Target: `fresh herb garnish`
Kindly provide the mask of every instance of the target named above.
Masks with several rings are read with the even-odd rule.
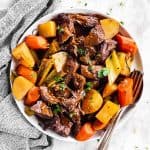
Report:
[[[93,71],[93,66],[91,64],[89,67],[88,65],[88,70],[91,71]]]
[[[98,78],[102,78],[108,75],[110,71],[109,70],[108,68],[102,68],[102,69],[98,71]]]
[[[108,12],[106,12],[106,15],[110,15],[110,13]]]
[[[86,86],[85,90],[86,92],[90,90],[91,90],[91,89],[93,86],[92,82],[87,82],[85,86]]]
[[[66,87],[65,82],[60,82],[62,83],[59,83],[60,90],[64,91],[64,90]]]
[[[85,3],[84,6],[87,6],[87,3]]]
[[[55,76],[54,79],[57,83],[63,81],[64,80],[63,77],[59,76]]]
[[[78,48],[78,53],[82,56],[84,56],[86,53],[84,49],[80,48]]]
[[[54,109],[53,110],[54,113],[57,114],[61,112],[62,111],[60,105],[56,104]]]
[[[110,15],[112,12],[112,8],[111,8],[108,10],[109,11],[105,13],[108,15]]]
[[[60,26],[57,27],[58,33],[61,33],[65,30]]]
[[[120,21],[120,24],[124,25],[124,22],[122,21]]]
[[[70,112],[69,115],[70,119],[71,118],[77,114],[74,112]]]
[[[110,8],[109,10],[110,14],[112,12],[112,8]]]
[[[99,140],[101,139],[97,139],[97,142],[101,141]]]
[[[124,2],[121,1],[119,4],[119,6],[123,7],[124,6]]]

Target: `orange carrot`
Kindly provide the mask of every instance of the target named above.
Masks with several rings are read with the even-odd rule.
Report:
[[[125,78],[118,86],[118,100],[121,106],[125,106],[133,103],[133,79],[129,78]]]
[[[26,97],[24,101],[25,105],[26,105],[30,106],[36,103],[40,96],[40,91],[39,87],[35,87],[31,88],[28,92]]]
[[[128,52],[132,54],[133,55],[135,55],[137,51],[137,49],[138,49],[136,44],[134,40],[130,38],[123,36],[119,34],[117,34],[116,37],[117,43],[118,41],[118,45],[120,49],[120,51],[122,51],[128,53]]]
[[[37,73],[33,70],[29,68],[22,65],[19,65],[16,70],[17,74],[24,77],[33,83],[35,83],[37,79]]]
[[[92,127],[91,123],[88,122],[84,124],[81,128],[76,137],[76,140],[80,141],[84,141],[88,139],[94,135],[95,133],[95,131]]]
[[[95,120],[93,124],[92,125],[93,129],[97,131],[100,130],[104,129],[108,124],[109,123],[104,124],[106,123],[102,123],[98,120]]]
[[[40,36],[30,35],[26,37],[25,40],[26,43],[28,47],[34,50],[40,49],[44,50],[48,48],[49,45],[47,41],[44,37]]]

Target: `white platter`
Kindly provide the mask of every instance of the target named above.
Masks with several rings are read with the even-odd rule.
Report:
[[[32,25],[30,27],[27,31],[23,34],[18,43],[22,42],[25,37],[26,36],[32,34],[32,32],[36,29],[38,25],[51,19],[60,13],[75,13],[92,14],[98,14],[106,18],[108,18],[108,16],[106,16],[98,12],[92,11],[94,10],[80,9],[72,9],[68,10],[62,10],[56,11],[45,16],[41,18]],[[24,111],[24,106],[23,101],[19,101],[14,98],[15,101],[19,109],[23,115],[32,125],[45,134],[54,138],[57,139],[70,142],[78,142],[75,139],[70,136],[68,137],[63,137],[57,134],[51,130],[46,130],[46,131],[42,129],[40,125],[39,126],[38,121],[35,116],[28,116]],[[132,68],[140,70],[143,72],[143,69],[141,57],[139,51],[135,56]],[[91,138],[88,140],[94,140],[101,137],[99,136],[101,135],[105,132],[99,132]],[[10,68],[10,75],[13,70],[15,70],[15,65],[16,65],[14,60],[12,59],[11,65]],[[123,29],[124,31],[127,36],[130,36],[125,29]],[[11,85],[12,87],[12,83],[10,80]],[[127,117],[126,115],[123,119]],[[122,123],[122,120],[121,121]]]

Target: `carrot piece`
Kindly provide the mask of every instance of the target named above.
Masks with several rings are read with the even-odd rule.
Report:
[[[47,41],[44,37],[40,36],[30,35],[26,37],[25,40],[26,43],[28,47],[34,50],[41,49],[45,50],[46,49],[47,49],[49,45]]]
[[[88,139],[94,135],[95,133],[95,131],[92,127],[91,123],[88,122],[84,124],[81,128],[76,137],[76,140],[80,141],[84,141]]]
[[[104,129],[108,124],[109,123],[103,123],[98,120],[95,120],[93,124],[92,125],[93,129],[97,131],[100,130]]]
[[[24,101],[24,104],[30,106],[36,103],[40,96],[40,91],[39,87],[34,87],[32,88],[28,91],[28,92],[26,97]]]
[[[125,78],[118,86],[118,100],[121,106],[125,106],[133,103],[133,79],[129,78]]]
[[[118,43],[120,51],[122,51],[128,53],[128,52],[132,54],[133,55],[135,55],[137,51],[137,49],[138,49],[136,44],[134,40],[130,38],[123,36],[119,34],[117,34],[116,37],[116,39]]]
[[[22,65],[19,65],[16,70],[17,74],[24,77],[33,83],[35,83],[37,79],[37,73],[33,70],[29,68]]]

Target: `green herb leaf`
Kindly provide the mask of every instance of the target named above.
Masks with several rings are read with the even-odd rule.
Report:
[[[63,77],[62,77],[58,75],[59,76],[55,76],[54,79],[56,82],[56,83],[60,82],[64,80]]]
[[[65,82],[61,82],[59,85],[60,88],[63,92],[66,87]]]
[[[124,2],[121,1],[119,4],[119,6],[123,7],[125,5]]]
[[[88,70],[91,71],[93,70],[93,66],[91,64],[89,67],[88,65]]]
[[[57,27],[58,33],[60,33],[64,32],[64,29],[60,26]]]
[[[78,48],[78,53],[82,56],[84,56],[86,53],[84,49],[80,48]]]
[[[85,3],[84,6],[87,6],[87,3]]]
[[[71,118],[77,114],[74,112],[70,112],[69,115],[70,119]]]
[[[120,24],[124,25],[124,22],[122,21],[120,21]]]
[[[93,86],[92,82],[87,82],[85,86],[86,86],[85,90],[86,92],[90,90],[91,90],[91,89]]]
[[[108,68],[103,68],[99,71],[98,72],[98,78],[102,78],[108,75],[110,71],[109,70]]]
[[[57,114],[61,112],[62,111],[60,105],[56,104],[54,109],[53,110],[54,113]]]

